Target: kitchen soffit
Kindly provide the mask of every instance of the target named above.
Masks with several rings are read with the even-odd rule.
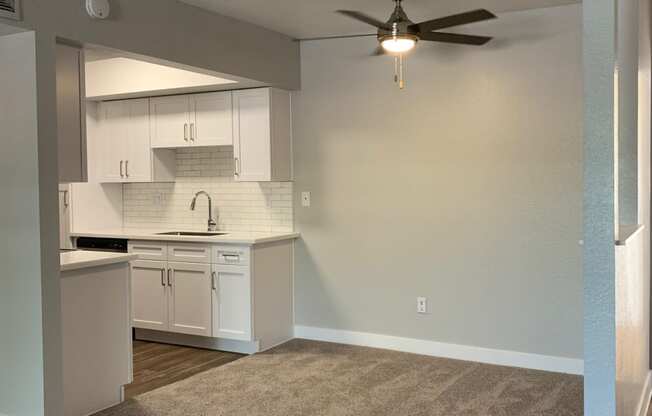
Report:
[[[276,31],[297,38],[306,38],[322,36],[372,32],[366,25],[333,13],[338,9],[364,10],[368,14],[384,20],[388,17],[388,10],[391,10],[392,1],[387,0],[254,0],[179,0],[186,3],[214,12]],[[403,5],[415,22],[478,8],[485,8],[497,13],[579,3],[579,0],[460,0],[453,1],[432,0],[405,0]]]

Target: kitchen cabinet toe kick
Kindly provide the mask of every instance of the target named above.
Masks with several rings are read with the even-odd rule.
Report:
[[[250,341],[243,341],[221,338],[207,337],[183,334],[154,330],[135,328],[134,331],[135,339],[141,341],[153,342],[167,344],[178,345],[220,351],[224,351],[251,355],[272,347],[262,348],[260,340]],[[291,339],[291,336],[286,340],[282,340],[279,344]]]

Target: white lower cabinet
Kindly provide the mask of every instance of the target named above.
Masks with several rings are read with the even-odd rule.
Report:
[[[137,328],[165,331],[191,335],[210,336],[212,331],[211,316],[212,312],[211,279],[211,264],[177,263],[171,263],[156,261],[137,260],[132,263],[132,325]]]
[[[147,329],[160,330],[168,330],[168,304],[167,267],[166,262],[141,260],[131,262],[132,286],[132,323],[134,327]]]
[[[137,329],[136,338],[140,339],[248,353],[264,350],[292,338],[292,241],[282,241],[254,246],[150,241],[129,241],[129,251],[146,259],[132,262],[133,326]]]
[[[191,335],[210,336],[212,331],[211,324],[211,266],[207,264],[200,264],[175,262],[168,264],[170,272],[170,281],[168,302],[169,308],[169,331]]]
[[[213,326],[212,333],[214,337],[248,341],[252,341],[251,320],[251,289],[249,267],[214,264],[213,269],[213,286],[212,305],[213,311],[212,322]]]

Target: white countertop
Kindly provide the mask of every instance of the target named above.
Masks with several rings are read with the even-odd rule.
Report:
[[[64,272],[113,264],[127,262],[137,259],[138,255],[133,254],[108,252],[86,251],[72,251],[60,253],[60,271]]]
[[[300,234],[295,232],[285,233],[266,233],[218,231],[228,233],[220,236],[188,236],[158,235],[158,233],[170,231],[198,231],[196,230],[158,229],[159,230],[146,229],[118,228],[116,229],[102,229],[88,230],[73,232],[69,235],[76,237],[115,238],[134,240],[169,241],[190,242],[208,243],[241,244],[249,245],[279,241],[299,238]]]

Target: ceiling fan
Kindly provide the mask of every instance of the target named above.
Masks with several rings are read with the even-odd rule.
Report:
[[[338,36],[304,39],[305,40],[315,40],[372,36],[376,36],[380,44],[373,55],[380,55],[387,53],[395,55],[395,82],[399,83],[400,89],[404,88],[404,79],[403,75],[404,59],[403,55],[415,48],[418,41],[429,41],[469,45],[483,45],[490,41],[492,37],[460,34],[454,33],[438,32],[438,30],[497,18],[494,14],[484,9],[480,9],[430,20],[419,23],[414,23],[409,19],[402,6],[402,0],[394,0],[395,8],[389,19],[385,22],[358,11],[346,10],[336,10],[339,13],[377,28],[377,34]]]

